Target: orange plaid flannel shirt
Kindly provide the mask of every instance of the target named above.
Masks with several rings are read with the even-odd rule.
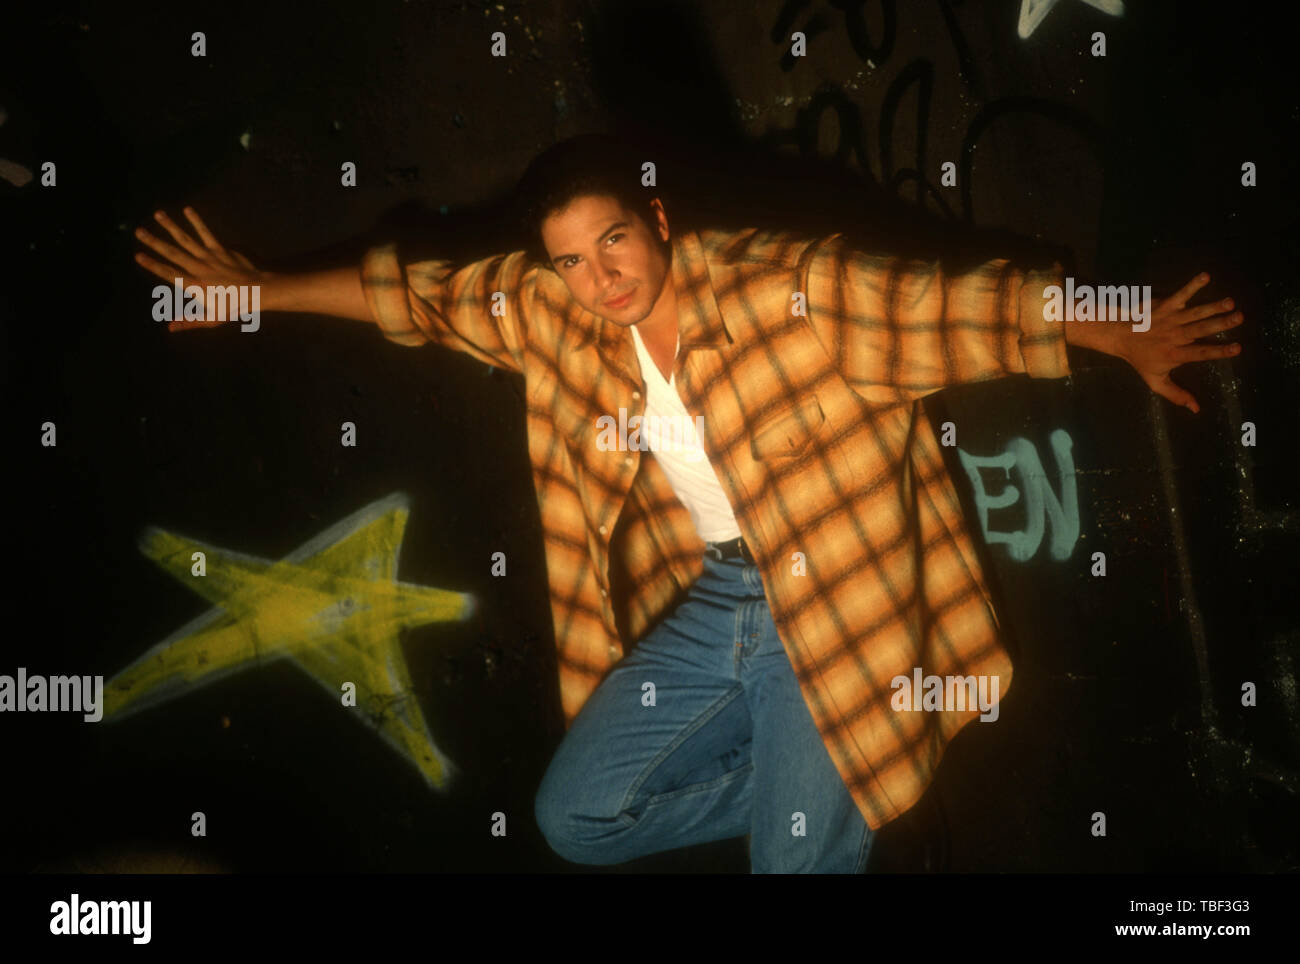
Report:
[[[963,274],[946,274],[939,263],[864,253],[838,234],[817,238],[763,230],[701,230],[672,238],[672,279],[677,286],[680,340],[675,382],[690,414],[702,416],[704,446],[758,564],[777,629],[825,746],[870,827],[877,829],[913,806],[929,785],[948,743],[980,710],[898,712],[890,706],[895,676],[997,676],[1004,697],[1013,677],[985,580],[935,435],[919,399],[949,386],[1017,374],[1050,379],[1069,375],[1063,325],[1043,321],[1043,286],[1063,283],[1062,268],[1028,272],[998,258]],[[610,595],[611,563],[623,566],[631,587],[625,618],[630,641],[639,640],[703,571],[703,543],[654,456],[596,447],[599,416],[644,413],[645,389],[630,331],[580,308],[559,277],[517,251],[463,264],[440,259],[404,263],[394,242],[369,248],[361,264],[363,292],[383,336],[406,347],[433,342],[524,376],[529,451],[542,524],[565,728],[624,650]]]

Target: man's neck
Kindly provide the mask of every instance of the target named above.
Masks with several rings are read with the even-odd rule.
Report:
[[[660,297],[649,315],[637,324],[637,330],[649,350],[673,356],[676,350],[678,335],[678,317],[675,281],[670,271]]]

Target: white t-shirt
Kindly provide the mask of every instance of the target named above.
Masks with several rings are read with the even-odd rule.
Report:
[[[643,444],[653,452],[675,493],[688,511],[701,538],[707,542],[725,541],[741,536],[731,505],[699,440],[701,416],[691,417],[681,400],[675,385],[675,374],[666,382],[645,346],[635,324],[631,330],[642,373],[646,383],[646,404],[642,430]]]

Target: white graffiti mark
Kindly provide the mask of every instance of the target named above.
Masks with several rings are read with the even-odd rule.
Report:
[[[1072,439],[1066,431],[1057,428],[1048,435],[1061,483],[1061,499],[1057,498],[1044,471],[1035,446],[1028,440],[1020,437],[1012,438],[1002,456],[971,456],[959,447],[957,453],[971,481],[977,514],[986,542],[1005,544],[1012,559],[1023,563],[1034,556],[1042,540],[1047,519],[1051,521],[1050,555],[1053,560],[1062,561],[1069,557],[1078,539],[1080,528],[1075,471],[1072,456]],[[1006,508],[1019,502],[1023,493],[1026,518],[1025,527],[1017,532],[989,531],[988,510]],[[1007,484],[996,496],[987,492],[980,471],[983,467],[1006,474]],[[1011,484],[1012,468],[1020,476],[1021,488]]]
[[[1018,34],[1021,39],[1027,39],[1060,0],[1022,0],[1018,25]],[[1124,12],[1123,0],[1082,0],[1096,9],[1113,16],[1122,16]]]

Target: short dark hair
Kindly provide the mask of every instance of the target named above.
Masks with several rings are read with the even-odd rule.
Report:
[[[651,157],[634,142],[617,134],[591,133],[575,136],[555,144],[534,158],[522,176],[516,189],[516,208],[527,255],[555,272],[541,236],[542,223],[555,212],[564,208],[575,198],[588,195],[612,196],[637,215],[654,231],[656,220],[651,201],[663,198],[658,189],[641,185],[642,164]]]

